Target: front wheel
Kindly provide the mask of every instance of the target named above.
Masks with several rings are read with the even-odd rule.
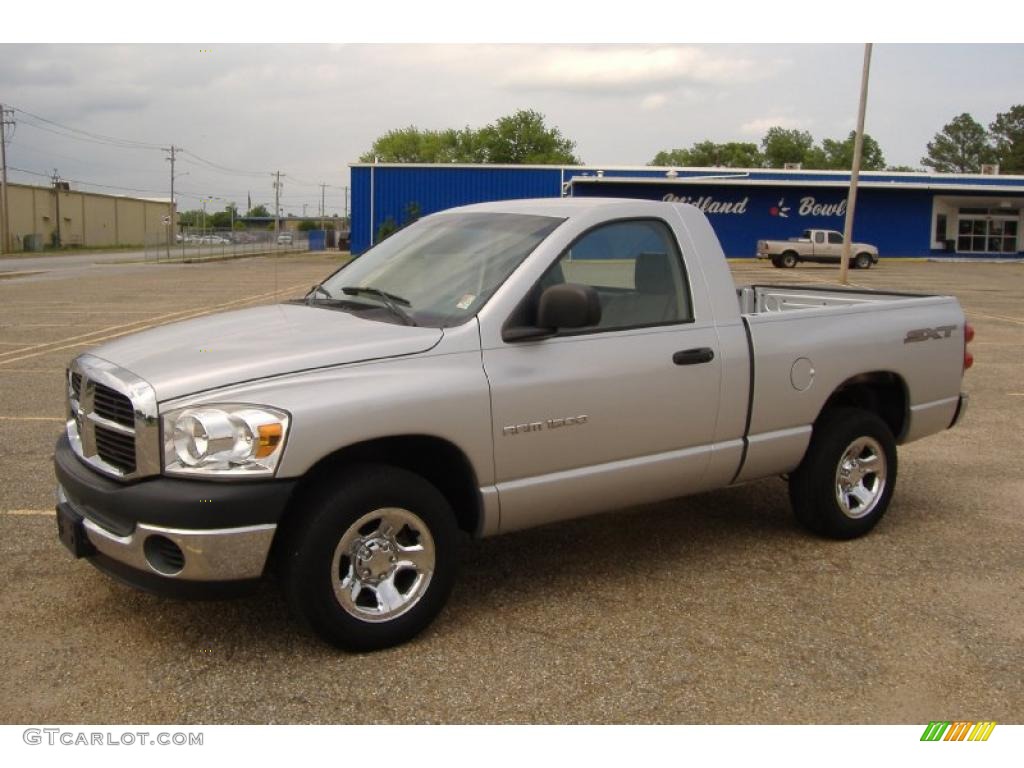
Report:
[[[286,594],[293,611],[306,619],[316,632],[329,642],[347,650],[372,651],[403,643],[422,631],[443,608],[455,578],[457,530],[453,512],[442,494],[421,476],[401,469],[380,465],[354,466],[332,477],[330,483],[313,489],[304,499],[310,505],[284,546],[282,569]]]
[[[877,524],[886,512],[892,496],[897,474],[897,457],[895,441],[886,423],[874,413],[856,408],[838,408],[823,415],[815,425],[808,451],[798,469],[789,476],[790,499],[797,520],[807,529],[819,535],[836,539],[851,539],[865,534]]]
[[[795,268],[798,262],[798,256],[793,252],[785,252],[780,258],[781,266],[785,268]]]
[[[854,260],[854,266],[858,269],[869,269],[872,264],[871,256],[867,253],[859,253]]]

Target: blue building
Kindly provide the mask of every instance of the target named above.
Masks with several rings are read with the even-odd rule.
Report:
[[[783,239],[797,236],[807,228],[843,229],[849,180],[849,172],[753,169],[679,169],[643,167],[352,164],[352,252],[361,253],[379,239],[381,228],[399,227],[421,215],[476,202],[537,197],[580,196],[620,197],[688,202],[700,208],[708,215],[728,257],[753,257],[758,239]],[[1024,250],[1024,176],[867,172],[861,174],[855,214],[854,240],[877,245],[883,258],[940,256],[1018,258]]]

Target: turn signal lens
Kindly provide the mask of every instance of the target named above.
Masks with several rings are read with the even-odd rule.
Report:
[[[964,330],[964,339],[966,344],[972,342],[975,336],[975,331],[973,327],[970,323],[965,323]]]
[[[258,427],[258,446],[255,453],[255,458],[263,458],[272,454],[277,448],[281,441],[283,434],[283,429],[280,423],[263,424]]]

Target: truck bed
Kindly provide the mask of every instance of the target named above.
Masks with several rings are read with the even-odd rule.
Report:
[[[875,304],[918,299],[930,299],[935,297],[924,294],[838,288],[811,288],[807,286],[766,285],[753,285],[737,288],[737,292],[741,314],[745,316],[754,316],[763,314],[835,307],[849,308],[869,304]]]

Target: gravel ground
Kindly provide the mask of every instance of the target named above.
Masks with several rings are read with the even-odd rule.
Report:
[[[1019,506],[1024,490],[1019,458],[1024,417],[1024,265],[883,262],[877,269],[852,273],[853,282],[872,287],[954,293],[961,299],[978,333],[965,388],[973,396],[966,421],[956,429],[901,449],[899,485],[888,515],[870,536],[843,544],[801,534],[791,519],[784,483],[777,479],[463,545],[460,580],[447,609],[429,630],[409,645],[368,656],[336,653],[292,620],[274,584],[243,600],[193,603],[157,598],[120,586],[65,552],[54,536],[52,446],[61,428],[63,367],[70,358],[103,338],[204,312],[295,295],[332,270],[330,256],[305,256],[194,265],[134,265],[0,281],[0,600],[1,722],[119,723],[414,722],[924,723],[938,718],[1024,722],[1024,524]],[[836,268],[808,265],[782,274],[762,264],[733,264],[738,282],[828,282]]]

